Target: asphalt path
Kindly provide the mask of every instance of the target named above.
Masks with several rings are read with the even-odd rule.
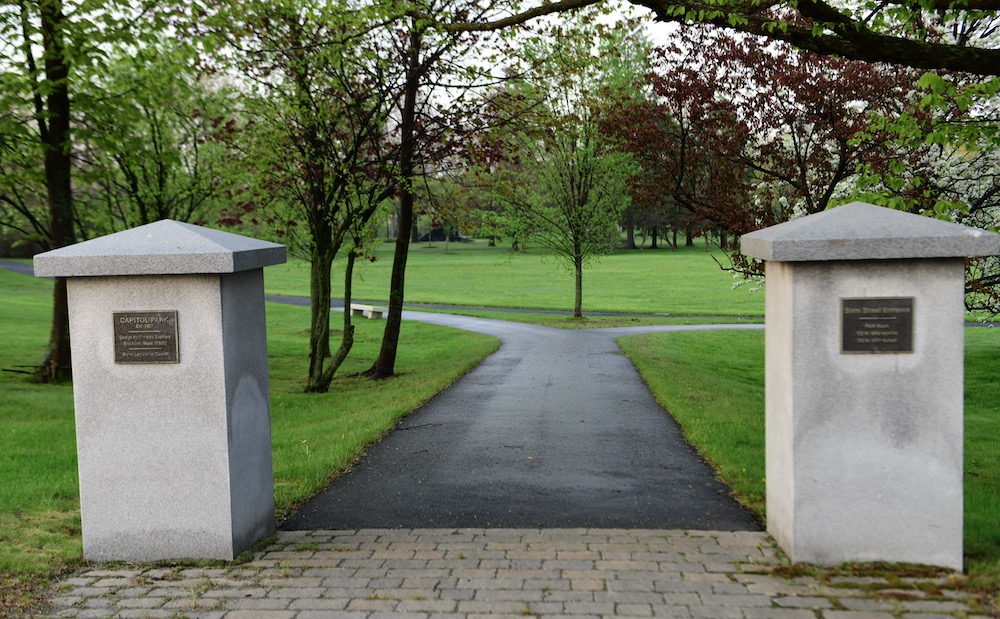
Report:
[[[614,339],[625,334],[655,331],[762,328],[758,325],[678,326],[583,330],[565,330],[494,320],[418,312],[404,312],[404,318],[489,334],[501,339],[501,348],[464,377],[403,420],[354,467],[284,521],[281,529],[358,528],[546,527],[671,528],[714,530],[759,530],[759,524],[729,495],[729,490],[686,442],[674,420],[659,406],[629,360],[620,351]]]
[[[21,262],[7,259],[0,259],[0,269],[6,270],[26,275],[33,276],[33,265],[30,263]]]

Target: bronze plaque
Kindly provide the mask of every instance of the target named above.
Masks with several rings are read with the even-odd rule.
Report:
[[[114,345],[115,363],[124,364],[179,364],[178,329],[177,310],[162,311],[113,312],[114,328]]]
[[[913,320],[914,298],[863,298],[861,299],[842,299],[842,353],[895,354],[913,352]]]

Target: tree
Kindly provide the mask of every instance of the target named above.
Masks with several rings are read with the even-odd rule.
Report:
[[[348,2],[312,2],[250,2],[213,14],[207,25],[238,53],[226,54],[252,86],[245,94],[246,124],[234,135],[233,144],[242,149],[241,159],[256,181],[241,199],[242,213],[234,213],[229,221],[266,221],[292,242],[293,250],[303,249],[310,261],[311,317],[307,392],[325,392],[354,342],[349,310],[346,314],[341,345],[329,361],[332,262],[346,242],[349,246],[344,289],[349,298],[355,258],[364,253],[363,240],[369,237],[368,229],[383,203],[395,193],[398,181],[398,155],[408,142],[392,134],[393,114],[407,74],[394,63],[403,40],[394,25],[401,17],[393,6],[375,3],[357,7]]]
[[[998,81],[984,83],[965,75],[940,76],[926,73],[918,82],[923,92],[901,114],[879,118],[875,127],[886,131],[897,148],[918,152],[921,156],[904,161],[890,160],[878,165],[862,165],[853,198],[911,212],[931,214],[939,218],[996,231],[1000,226],[1000,103]],[[994,316],[1000,313],[1000,261],[994,256],[966,261],[966,306],[968,310]]]
[[[43,228],[36,219],[36,229],[43,229],[48,248],[58,248],[75,242],[71,177],[72,159],[70,79],[75,50],[69,47],[73,41],[68,35],[71,25],[60,0],[40,0],[33,4],[22,2],[15,7],[7,7],[0,12],[0,26],[9,41],[20,40],[18,53],[21,67],[9,63],[5,69],[12,72],[22,68],[25,81],[16,82],[7,75],[4,81],[16,88],[2,95],[18,110],[25,95],[32,102],[35,131],[32,141],[40,146],[36,152],[42,155],[47,208],[47,224]],[[47,352],[35,375],[41,380],[51,382],[70,377],[71,371],[68,314],[65,280],[59,279],[55,283],[53,319]],[[41,68],[36,59],[36,44],[41,51]]]
[[[495,132],[502,145],[503,163],[487,169],[484,174],[507,215],[534,239],[565,262],[574,275],[575,291],[573,310],[575,317],[582,317],[583,269],[588,260],[611,251],[617,243],[619,220],[629,201],[626,189],[627,180],[635,171],[629,156],[612,148],[610,143],[599,131],[598,116],[602,99],[601,90],[609,81],[601,63],[610,46],[605,44],[596,57],[591,50],[599,32],[583,18],[571,32],[556,42],[540,39],[527,43],[524,56],[533,68],[535,81],[524,80],[511,88],[507,96],[525,111],[515,122],[497,128]]]
[[[597,256],[610,253],[618,242],[618,225],[622,213],[629,203],[626,184],[634,169],[628,155],[611,151],[592,122],[571,128],[563,124],[541,144],[519,144],[520,157],[529,157],[533,168],[526,177],[516,175],[516,191],[506,197],[509,216],[518,221],[538,243],[566,262],[574,276],[573,317],[582,317],[583,284],[583,270],[586,263]]]
[[[402,311],[405,289],[405,273],[409,244],[414,226],[414,180],[416,167],[418,99],[420,95],[422,80],[432,65],[424,55],[424,33],[427,26],[418,24],[414,19],[405,35],[407,43],[403,57],[405,61],[405,78],[402,96],[403,101],[400,125],[400,146],[398,158],[399,180],[399,231],[396,239],[392,269],[390,279],[389,304],[379,355],[366,373],[374,379],[386,378],[395,374],[395,365],[402,322]]]
[[[66,16],[62,0],[39,0],[34,3],[22,2],[0,8],[0,28],[8,45],[15,46],[4,67],[4,82],[10,89],[2,94],[5,109],[21,109],[26,100],[31,102],[32,114],[30,122],[35,125],[32,140],[43,160],[47,218],[46,226],[36,218],[32,227],[44,234],[47,248],[56,248],[71,244],[75,241],[71,179],[71,70],[77,51],[71,47],[74,40],[70,35],[74,24]],[[39,379],[48,382],[68,378],[71,372],[68,315],[65,281],[60,279],[55,283],[53,320],[46,355],[36,374]],[[9,204],[17,203],[24,204],[24,198],[15,194],[15,198],[4,200]],[[36,57],[37,50],[41,50],[41,68]],[[20,70],[22,79],[13,77]]]
[[[880,165],[884,161],[919,156],[918,152],[896,148],[886,132],[875,129],[876,118],[901,114],[919,75],[914,71],[878,64],[831,58],[813,53],[797,51],[784,44],[769,42],[759,37],[735,37],[715,32],[710,38],[712,50],[701,62],[727,100],[739,110],[754,139],[752,148],[740,153],[739,162],[767,181],[757,186],[764,191],[759,201],[770,208],[779,203],[779,192],[785,189],[786,206],[775,212],[775,222],[788,219],[792,211],[810,214],[825,210],[846,181],[854,177],[858,166],[864,164]]]
[[[617,147],[633,155],[642,170],[630,183],[633,203],[642,204],[645,222],[651,226],[667,225],[674,230],[674,240],[671,244],[676,251],[676,230],[684,229],[690,240],[695,228],[722,227],[727,230],[736,226],[731,216],[743,204],[747,191],[746,170],[737,161],[746,147],[749,137],[748,127],[740,119],[732,103],[718,96],[714,79],[704,79],[701,67],[689,66],[679,58],[680,47],[668,51],[656,50],[653,66],[646,78],[651,90],[647,98],[620,100],[609,108],[603,119],[604,130],[616,138]]]
[[[43,52],[44,80],[32,79],[38,134],[44,150],[44,163],[49,215],[49,236],[53,247],[61,247],[75,242],[71,180],[70,98],[69,93],[70,59],[66,49],[63,29],[66,21],[60,0],[41,0],[38,7]],[[65,279],[58,279],[55,284],[54,313],[47,353],[41,365],[41,378],[47,382],[70,376],[71,370],[67,296]],[[36,73],[29,42],[27,11],[22,3],[22,21],[25,25],[24,51],[32,77]]]
[[[325,366],[329,345],[330,264],[359,217],[368,222],[387,197],[399,197],[399,228],[389,295],[390,302],[381,352],[369,373],[374,379],[393,375],[400,330],[406,257],[413,220],[414,180],[450,147],[441,135],[441,123],[434,107],[454,107],[457,101],[439,102],[422,89],[440,85],[437,78],[458,66],[464,76],[474,72],[465,58],[481,36],[440,33],[424,13],[452,20],[478,19],[484,10],[477,3],[430,2],[418,5],[389,2],[257,2],[230,7],[213,3],[191,3],[179,8],[192,30],[203,35],[220,57],[232,60],[254,87],[247,92],[250,122],[244,131],[258,147],[244,151],[243,158],[266,173],[242,201],[245,211],[232,219],[272,222],[280,235],[286,235],[310,254],[312,314],[309,391],[324,391],[331,366]],[[343,208],[353,194],[365,197],[360,211]],[[352,330],[346,327],[343,351]],[[289,208],[299,212],[288,218]]]
[[[49,221],[44,169],[42,163],[44,157],[37,130],[31,126],[35,123],[29,107],[12,105],[0,108],[0,229],[13,232],[30,241],[34,241],[47,250],[52,248],[48,231]],[[11,73],[5,73],[0,76],[0,93],[12,93],[19,87],[20,76],[13,79]]]
[[[475,1],[428,0],[414,3],[409,7],[406,28],[400,31],[405,44],[399,56],[406,71],[399,113],[400,125],[398,159],[399,232],[396,239],[390,283],[389,304],[380,352],[367,374],[375,380],[394,375],[400,335],[405,288],[405,272],[410,241],[415,235],[414,205],[419,175],[432,172],[436,164],[448,159],[460,146],[459,142],[467,138],[456,120],[465,116],[464,110],[479,80],[492,81],[490,71],[477,65],[483,50],[488,48],[481,34],[469,34],[461,29],[450,31],[437,28],[440,23],[483,23],[489,15],[508,10],[514,3],[502,2],[481,4]],[[444,100],[436,98],[441,93]]]
[[[102,69],[84,83],[75,97],[78,105],[77,194],[82,228],[103,233],[112,232],[166,219],[200,223],[217,220],[222,196],[233,189],[235,178],[225,166],[224,147],[218,138],[233,126],[232,103],[225,88],[201,78],[195,64],[194,50],[175,41],[153,40],[127,54],[117,51],[109,54]]]
[[[634,0],[633,3],[652,9],[658,20],[706,23],[782,41],[806,51],[868,62],[883,62],[925,69],[942,69],[986,75],[1000,75],[1000,49],[996,49],[994,21],[1000,4],[997,0],[972,0],[960,3],[942,0],[914,3],[895,0],[888,2],[867,1],[849,4],[841,4],[816,0],[749,2],[742,0],[690,0],[681,5],[665,0]]]
[[[996,84],[969,76],[954,76],[954,81],[901,68],[825,57],[758,38],[736,37],[713,31],[699,47],[689,41],[683,48],[707,50],[693,63],[676,62],[676,50],[660,75],[651,78],[657,92],[667,100],[677,98],[670,93],[687,82],[700,83],[704,91],[698,98],[714,106],[729,105],[746,126],[747,149],[709,139],[720,155],[748,172],[752,188],[747,198],[723,211],[731,231],[740,234],[799,215],[818,212],[838,203],[860,199],[912,212],[921,212],[982,227],[996,227],[998,184],[995,155],[1000,139]],[[967,306],[972,309],[1000,310],[998,262],[988,259],[971,262],[967,280]],[[738,271],[759,275],[759,265],[745,261],[736,250],[731,256]]]
[[[687,222],[707,222],[737,236],[803,214],[819,212],[850,193],[859,166],[870,165],[880,169],[891,161],[917,161],[925,149],[915,144],[906,149],[894,141],[879,119],[904,110],[918,76],[913,72],[880,65],[829,58],[756,37],[736,36],[702,27],[683,32],[674,46],[664,49],[649,80],[664,111],[661,115],[650,112],[633,113],[630,121],[613,123],[646,133],[629,146],[644,152],[645,161],[665,156],[667,194],[690,212]],[[730,254],[738,269],[750,272],[756,269],[739,255],[737,243]],[[664,139],[655,138],[656,124],[642,118],[657,118]],[[657,154],[657,143],[665,145],[664,154]]]
[[[124,48],[135,50],[143,45],[147,37],[162,27],[146,7],[116,0],[97,0],[90,2],[51,0],[25,0],[0,5],[0,104],[0,124],[5,134],[0,140],[4,172],[13,174],[0,182],[0,204],[4,205],[2,224],[29,234],[48,250],[71,244],[86,234],[74,197],[75,160],[79,145],[74,126],[82,110],[83,86],[104,57]],[[53,320],[46,354],[36,373],[39,380],[56,381],[70,376],[70,353],[65,281],[55,281]],[[38,207],[44,202],[44,216]]]

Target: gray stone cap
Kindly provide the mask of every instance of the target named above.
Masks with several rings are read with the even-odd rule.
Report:
[[[34,257],[34,275],[40,277],[69,277],[233,273],[286,262],[286,248],[282,245],[172,220],[162,220],[150,224],[39,254]]]
[[[995,255],[1000,254],[1000,235],[984,230],[860,202],[859,201],[743,235],[740,242],[742,254],[769,261],[796,262],[800,261],[865,260],[923,258],[950,258]]]

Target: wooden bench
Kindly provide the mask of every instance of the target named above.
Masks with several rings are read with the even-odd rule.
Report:
[[[388,310],[386,308],[369,305],[351,303],[350,307],[351,315],[354,316],[364,316],[369,319],[381,319]]]

